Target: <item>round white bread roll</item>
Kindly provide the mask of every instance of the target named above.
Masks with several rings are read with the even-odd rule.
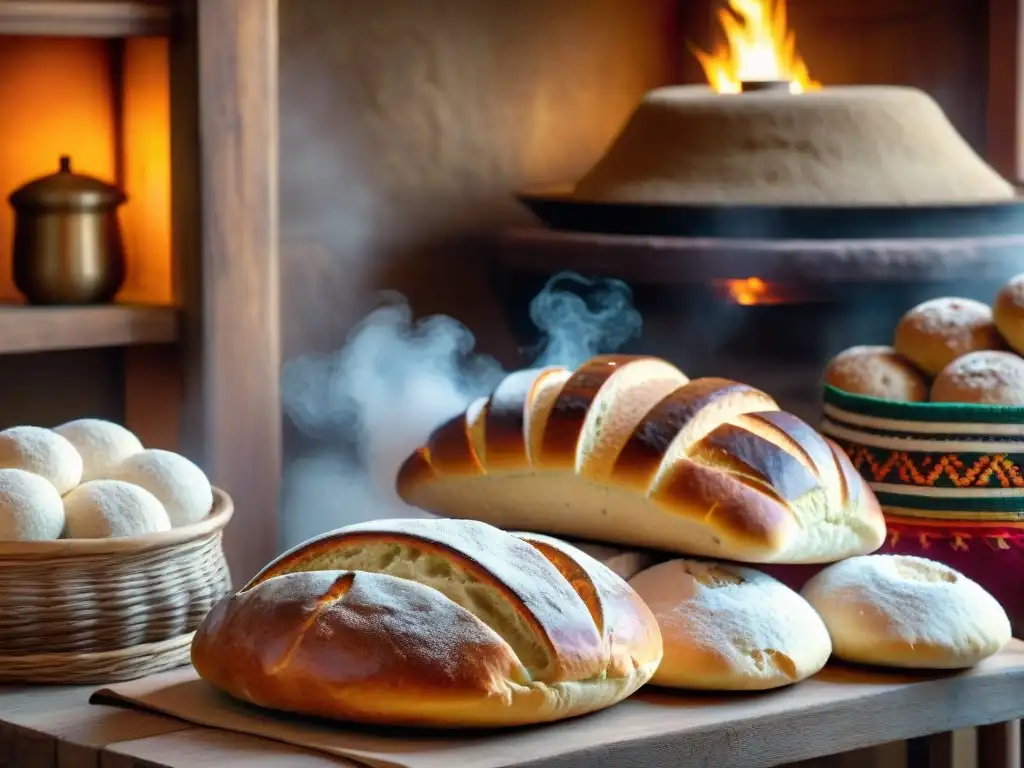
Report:
[[[64,497],[66,520],[65,534],[67,538],[80,539],[90,539],[135,536],[170,530],[171,523],[167,513],[160,501],[152,493],[141,487],[130,483],[114,480],[93,480],[80,485]]]
[[[56,427],[54,431],[66,438],[77,449],[83,460],[82,482],[98,479],[105,479],[113,468],[130,456],[145,449],[136,435],[121,425],[106,420],[91,418],[84,418],[71,421]]]
[[[828,630],[819,615],[801,596],[772,577],[752,569],[731,564],[679,559],[657,565],[634,576],[629,583],[654,613],[662,633],[665,656],[650,682],[667,687],[708,690],[765,690],[795,683],[817,673],[826,663],[832,651]]]
[[[20,469],[12,468],[0,468],[0,541],[35,541],[54,540],[60,537],[65,525],[65,513],[61,497],[54,486],[44,478]]]
[[[828,567],[809,580],[803,590],[804,596],[823,618],[830,632],[836,657],[849,662],[880,666],[929,669],[956,669],[969,667],[999,651],[1012,637],[1008,615],[995,599],[978,584],[943,564],[923,558],[899,555],[870,555],[851,558]]]
[[[83,469],[83,460],[74,445],[64,437],[50,429],[34,426],[16,426],[0,432],[0,468],[16,468],[38,475],[51,482],[62,497],[81,482]]]
[[[128,457],[110,472],[110,478],[132,483],[148,490],[163,504],[173,527],[179,527],[199,521],[209,514],[213,504],[212,487],[204,472],[190,460],[176,453],[158,449],[147,449]]]

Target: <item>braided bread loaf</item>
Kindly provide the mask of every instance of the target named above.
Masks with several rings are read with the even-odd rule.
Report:
[[[650,679],[662,658],[662,638],[654,615],[627,583],[595,559],[564,542],[533,534],[510,534],[477,521],[419,519],[378,521],[346,527],[307,541],[273,561],[244,588],[215,606],[194,636],[191,661],[202,678],[238,699],[285,711],[382,724],[455,727],[504,726],[550,721],[605,708],[623,699]]]
[[[398,471],[397,491],[407,503],[447,517],[479,519],[504,528],[536,530],[583,538],[756,563],[801,563],[828,562],[874,551],[884,542],[885,524],[876,498],[843,451],[795,416],[781,411],[769,395],[743,384],[716,378],[692,380],[662,359],[627,356],[603,356],[592,359],[574,372],[561,368],[520,371],[505,378],[490,397],[473,402],[465,413],[440,426]]]

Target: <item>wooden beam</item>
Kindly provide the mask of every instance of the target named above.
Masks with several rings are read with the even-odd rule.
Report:
[[[178,289],[184,310],[184,421],[181,432],[182,451],[203,465],[213,481],[233,496],[238,513],[225,535],[225,550],[236,583],[244,582],[269,560],[277,551],[277,507],[281,468],[281,451],[277,166],[277,0],[190,0],[181,4],[181,16],[171,41],[172,157],[172,198]]]
[[[989,162],[1013,183],[1024,181],[1024,121],[1021,114],[1024,107],[1024,59],[1021,48],[1024,43],[1024,0],[989,0],[989,70],[987,121],[987,153]]]

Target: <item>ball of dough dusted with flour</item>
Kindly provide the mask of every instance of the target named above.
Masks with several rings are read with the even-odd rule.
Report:
[[[824,376],[825,383],[849,393],[905,402],[921,402],[928,398],[928,386],[925,376],[906,359],[897,353],[892,347],[864,345],[852,347],[840,353],[832,359],[826,368]]]
[[[655,566],[634,576],[629,583],[654,613],[663,635],[664,657],[652,680],[653,684],[681,688],[711,690],[763,690],[795,683],[816,673],[826,664],[831,652],[830,636],[821,618],[800,595],[768,575],[746,567],[678,558]]]
[[[16,426],[0,432],[0,468],[17,468],[41,476],[52,483],[61,496],[82,482],[83,460],[75,447],[64,437],[50,429],[33,426]]]
[[[169,530],[171,523],[167,513],[160,501],[150,492],[139,486],[126,482],[111,480],[93,480],[80,485],[63,498],[66,517],[66,538],[87,539],[135,536]]]
[[[993,314],[995,325],[1009,346],[1019,353],[1024,354],[1024,273],[1012,278],[1001,288],[996,297],[993,307]]]
[[[142,442],[130,431],[121,425],[106,420],[90,418],[84,418],[64,423],[53,430],[66,438],[78,451],[83,461],[82,482],[106,478],[114,467],[130,456],[143,450]]]
[[[971,299],[946,297],[925,301],[906,312],[897,325],[893,347],[898,353],[912,362],[926,374],[934,376],[957,357],[979,350],[1004,349],[1005,345],[994,324],[992,309],[987,305]]]
[[[20,469],[10,468],[0,468],[0,541],[34,541],[53,540],[60,537],[65,525],[65,512],[61,497],[52,483],[42,477]]]
[[[835,656],[850,662],[891,667],[934,669],[953,669],[969,667],[999,651],[1011,638],[1011,628],[1006,612],[991,595],[975,582],[943,564],[919,557],[895,555],[867,555],[841,561],[825,569],[809,580],[801,592],[823,618],[830,632]]]
[[[1000,405],[1024,405],[1024,359],[1011,352],[991,351],[981,351],[968,354],[958,358],[945,367],[935,379],[932,386],[931,399],[935,402],[987,404]]]
[[[210,512],[213,502],[212,487],[204,472],[192,462],[179,454],[159,449],[147,449],[128,457],[111,471],[111,479],[121,480],[141,486],[153,494],[163,505],[174,528],[199,521]]]

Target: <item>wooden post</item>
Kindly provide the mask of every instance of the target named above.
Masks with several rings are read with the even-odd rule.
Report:
[[[172,160],[172,205],[174,212],[174,251],[183,310],[184,372],[184,417],[181,433],[182,450],[201,464],[214,482],[234,497],[236,515],[225,536],[226,553],[236,584],[247,580],[277,552],[277,509],[281,462],[277,161],[277,0],[184,0],[178,6],[171,46]]]
[[[1014,184],[1024,180],[1024,118],[1024,59],[1021,48],[1024,41],[1024,0],[989,0],[989,68],[987,138],[988,161]]]

